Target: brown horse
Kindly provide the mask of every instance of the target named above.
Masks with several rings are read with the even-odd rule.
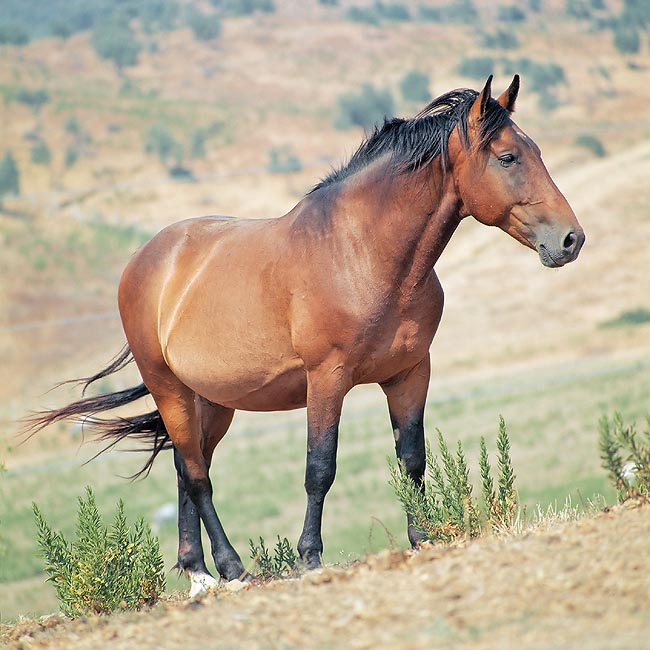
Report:
[[[343,398],[355,384],[379,383],[387,398],[397,454],[406,472],[421,486],[425,464],[423,415],[430,373],[429,349],[442,314],[443,292],[433,267],[463,217],[470,215],[482,223],[498,227],[537,252],[544,266],[559,267],[577,258],[585,237],[570,206],[550,178],[535,143],[510,120],[520,84],[518,76],[497,100],[491,98],[491,76],[480,94],[472,90],[455,90],[436,99],[413,119],[390,119],[365,140],[347,165],[329,175],[282,218],[256,220],[210,217],[182,221],[164,229],[132,257],[119,284],[119,306],[128,345],[110,366],[84,381],[87,385],[135,360],[144,383],[132,389],[83,399],[61,409],[39,414],[31,421],[35,430],[66,417],[90,417],[105,438],[141,437],[154,445],[145,472],[161,449],[172,445],[178,477],[179,566],[191,576],[194,591],[215,583],[205,565],[200,533],[202,521],[212,542],[212,553],[218,573],[228,581],[246,576],[242,562],[226,536],[213,505],[209,468],[213,451],[227,431],[235,410],[268,411],[307,407],[306,515],[297,550],[308,568],[320,567],[322,553],[321,522],[325,497],[335,477],[338,428]],[[142,416],[104,420],[93,417],[98,413],[133,401],[150,392],[158,410]],[[413,545],[420,537],[409,521],[408,536]]]

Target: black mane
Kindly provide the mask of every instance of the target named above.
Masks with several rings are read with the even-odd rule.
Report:
[[[329,173],[312,191],[337,183],[364,168],[382,155],[390,153],[395,170],[401,173],[415,171],[424,167],[440,155],[446,160],[448,140],[453,130],[458,124],[464,144],[469,145],[468,126],[468,114],[478,94],[474,89],[458,89],[445,94],[435,99],[413,118],[407,119],[397,118],[385,119],[383,126],[375,128],[373,133],[366,137],[347,164]],[[481,123],[481,130],[477,146],[482,147],[487,145],[506,124],[510,115],[496,100],[491,99]]]

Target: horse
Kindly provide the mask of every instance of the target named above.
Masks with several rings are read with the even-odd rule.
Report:
[[[227,432],[236,410],[277,411],[307,407],[306,512],[297,548],[307,570],[323,566],[321,527],[325,497],[335,478],[339,420],[344,397],[355,384],[378,383],[386,396],[399,465],[422,490],[425,465],[424,408],[430,376],[429,350],[443,312],[443,291],[434,266],[462,219],[471,216],[484,225],[495,226],[538,253],[542,265],[558,268],[576,259],[586,238],[570,205],[549,176],[536,143],[511,120],[521,81],[517,74],[498,99],[491,96],[491,75],[482,90],[458,89],[436,98],[412,119],[387,118],[366,137],[347,163],[333,170],[283,217],[256,220],[214,216],[183,220],[163,229],[133,255],[122,275],[118,290],[118,302],[127,344],[103,371],[78,381],[88,386],[135,361],[143,382],[133,388],[83,398],[63,408],[35,413],[30,422],[32,433],[65,418],[84,418],[110,446],[126,438],[144,440],[151,455],[141,472],[146,473],[161,450],[172,447],[178,485],[178,567],[191,579],[191,595],[218,583],[206,567],[201,539],[201,523],[207,530],[216,571],[226,581],[249,578],[214,509],[209,471],[215,448]],[[134,401],[150,393],[157,410],[139,416],[103,418],[96,415]],[[413,547],[421,541],[421,534],[409,518],[406,532]]]

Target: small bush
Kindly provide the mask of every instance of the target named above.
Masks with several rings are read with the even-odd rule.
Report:
[[[170,159],[173,158],[179,163],[183,156],[181,145],[178,143],[169,130],[164,124],[159,123],[151,126],[147,132],[145,139],[145,152],[151,154],[157,155],[160,160],[164,165],[168,165]]]
[[[516,5],[507,5],[498,7],[497,14],[497,19],[503,22],[507,22],[511,23],[522,22],[526,21],[526,13],[521,8]]]
[[[381,23],[379,14],[373,7],[361,7],[353,6],[348,9],[347,14],[348,19],[354,22],[363,23],[377,26]]]
[[[479,16],[478,11],[471,0],[457,0],[446,5],[434,7],[422,4],[418,6],[418,19],[427,22],[435,22],[453,24],[470,24],[476,22]]]
[[[640,50],[641,42],[639,32],[636,26],[622,23],[620,23],[614,30],[614,44],[617,50],[622,54],[637,54]]]
[[[79,157],[79,149],[76,144],[72,144],[67,146],[65,151],[64,158],[64,163],[66,168],[72,167],[77,161]]]
[[[267,170],[273,173],[286,173],[300,171],[302,168],[302,164],[299,158],[293,152],[290,147],[286,146],[282,147],[272,147],[269,151],[269,160],[267,164]]]
[[[400,90],[403,98],[408,101],[419,102],[428,102],[431,98],[431,94],[429,90],[429,77],[424,73],[417,70],[411,70],[400,80]]]
[[[46,141],[40,140],[31,147],[30,151],[30,155],[31,159],[34,164],[44,165],[48,165],[51,161],[51,153]]]
[[[205,14],[200,11],[195,9],[190,9],[187,15],[187,23],[197,39],[203,41],[208,41],[215,40],[221,34],[222,26],[219,17],[214,14]]]
[[[411,17],[408,8],[403,4],[395,2],[387,3],[377,0],[374,6],[379,15],[383,18],[390,21],[409,21]]]
[[[650,496],[650,415],[646,416],[646,429],[641,435],[637,434],[635,424],[625,426],[621,414],[616,412],[611,421],[604,415],[599,422],[599,442],[600,454],[603,468],[607,470],[620,502],[628,498],[640,495]]]
[[[389,89],[378,89],[366,82],[359,92],[344,94],[338,98],[338,114],[336,120],[336,127],[345,129],[354,126],[360,126],[367,130],[371,128],[386,117],[394,114],[394,101]]]
[[[505,49],[503,50],[516,49],[519,45],[519,41],[513,32],[499,29],[494,34],[484,33],[481,37],[481,43],[483,47],[494,49]]]
[[[286,537],[282,539],[278,535],[273,554],[270,553],[265,544],[265,540],[261,537],[259,539],[259,547],[249,538],[250,555],[251,559],[255,562],[259,578],[266,580],[289,578],[298,576],[300,572],[297,555]]]
[[[490,57],[465,57],[458,66],[458,73],[463,76],[468,77],[473,79],[484,80],[491,74],[493,74],[495,65],[494,60]]]
[[[607,153],[601,140],[595,136],[590,134],[581,134],[575,138],[575,144],[580,147],[585,148],[592,152],[596,157],[605,157]]]
[[[390,483],[406,514],[412,518],[414,526],[420,530],[427,540],[449,542],[463,536],[471,538],[481,535],[481,523],[496,531],[506,530],[513,526],[519,510],[519,501],[514,486],[515,477],[510,457],[510,445],[504,422],[501,417],[497,441],[499,476],[496,489],[492,478],[485,440],[481,439],[480,471],[482,483],[483,510],[472,497],[473,487],[469,480],[469,472],[462,446],[459,440],[455,456],[450,451],[442,434],[438,430],[438,440],[441,462],[432,452],[427,444],[426,463],[428,479],[423,489],[419,489],[414,482],[401,468],[389,462],[391,476]]]
[[[0,162],[0,198],[7,194],[18,194],[19,192],[20,179],[19,172],[15,159],[11,151],[6,151]]]
[[[601,324],[601,327],[610,328],[636,326],[650,322],[650,310],[643,308],[638,308],[636,309],[623,311],[618,317],[606,321]]]
[[[30,40],[28,31],[21,26],[13,24],[2,24],[0,27],[0,44],[5,44],[21,46],[27,44]]]
[[[60,532],[53,532],[35,503],[33,507],[37,525],[39,550],[46,563],[45,570],[54,584],[64,614],[73,617],[89,613],[109,613],[119,608],[133,610],[156,602],[165,588],[164,568],[158,541],[142,518],[138,520],[132,530],[127,526],[123,502],[119,500],[113,524],[110,530],[102,523],[91,488],[86,487],[86,500],[79,498],[77,539],[70,544]]]

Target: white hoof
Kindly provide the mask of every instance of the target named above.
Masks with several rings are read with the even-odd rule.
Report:
[[[217,580],[209,574],[196,572],[190,572],[191,588],[190,586],[189,597],[192,598],[200,594],[216,588],[219,584]]]

